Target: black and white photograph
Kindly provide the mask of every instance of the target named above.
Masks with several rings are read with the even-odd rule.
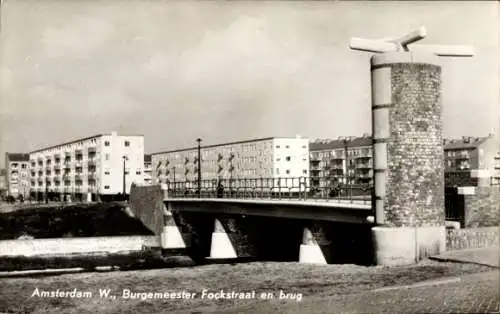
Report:
[[[314,313],[500,313],[500,2],[494,1],[195,0],[0,0],[0,245],[0,314],[53,313]]]

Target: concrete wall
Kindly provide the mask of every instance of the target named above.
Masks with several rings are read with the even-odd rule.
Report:
[[[160,239],[156,236],[120,236],[116,237],[99,237],[77,238],[38,239],[24,240],[10,240],[0,241],[0,256],[32,256],[52,254],[56,255],[65,254],[100,252],[105,252],[114,253],[122,251],[141,251],[143,246],[156,247],[160,247]]]
[[[130,202],[130,208],[132,212],[146,227],[157,235],[160,235],[163,229],[164,222],[163,211],[163,202],[164,194],[159,185],[151,186],[133,186],[131,187]]]
[[[480,186],[476,188],[474,195],[464,195],[465,211],[465,227],[468,228],[481,227],[496,226],[500,225],[500,186]]]
[[[499,245],[500,229],[499,225],[494,227],[475,228],[465,229],[448,229],[446,239],[446,249],[449,250],[465,249],[474,248],[483,248],[497,246]]]

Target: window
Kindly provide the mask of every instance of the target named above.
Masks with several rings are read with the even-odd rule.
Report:
[[[129,171],[125,171],[125,175],[128,175],[129,173]]]
[[[109,171],[105,171],[104,174],[106,175],[110,175],[110,172]]]
[[[110,189],[110,187],[111,186],[108,185],[104,186],[104,189]]]
[[[302,148],[307,148],[307,145],[303,145]]]
[[[282,159],[278,157],[277,159],[276,157],[276,161],[280,161]]]
[[[304,169],[303,172],[303,174],[307,174],[308,171]]]
[[[286,145],[287,150],[289,148],[291,147],[288,145]]]
[[[129,147],[130,145],[130,141],[125,141],[124,143],[125,147]]]
[[[136,171],[136,175],[140,175],[141,173],[141,171]]]
[[[280,174],[279,168],[276,168],[276,174]]]
[[[110,154],[105,154],[105,160],[108,161],[110,157]]]
[[[106,146],[110,146],[110,142],[109,141],[105,141],[104,144]]]
[[[286,174],[290,174],[290,170],[288,168],[286,171]]]
[[[288,155],[286,158],[286,161],[290,161],[291,159],[290,155],[289,157]]]
[[[21,167],[22,169],[26,169],[26,164],[22,164]]]
[[[276,148],[279,149],[280,147],[280,145],[276,145]]]

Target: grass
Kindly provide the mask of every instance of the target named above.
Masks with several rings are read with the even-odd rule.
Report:
[[[39,238],[81,237],[104,236],[133,235],[152,235],[153,233],[142,224],[139,220],[129,217],[125,211],[123,204],[115,203],[92,203],[86,204],[82,203],[78,204],[41,204],[33,205],[7,213],[0,213],[0,240],[15,239],[23,235],[28,235]]]
[[[228,310],[245,307],[250,308],[260,302],[268,302],[270,311],[280,300],[267,301],[258,299],[248,300],[208,300],[199,298],[202,289],[217,290],[234,290],[238,292],[256,291],[257,295],[261,292],[271,292],[277,294],[281,289],[288,293],[302,293],[303,300],[316,298],[327,299],[333,296],[350,294],[393,285],[403,285],[436,278],[461,275],[488,270],[492,268],[476,265],[432,262],[426,261],[416,265],[391,267],[368,267],[352,265],[332,265],[318,266],[293,263],[283,263],[261,262],[231,265],[227,264],[192,267],[123,271],[77,273],[53,276],[22,278],[3,278],[0,287],[0,312],[16,313],[175,313],[186,311],[193,313]],[[121,294],[123,289],[141,292],[189,291],[199,293],[195,299],[168,300],[163,299],[143,300],[122,299]],[[94,295],[91,299],[63,298],[48,298],[30,297],[36,287],[41,290],[73,290],[92,291]],[[118,297],[114,300],[98,297],[99,289],[109,289]]]

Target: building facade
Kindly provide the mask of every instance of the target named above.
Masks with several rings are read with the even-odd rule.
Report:
[[[486,137],[475,137],[465,136],[460,139],[444,139],[444,146],[445,170],[445,182],[446,186],[468,186],[489,185],[497,180],[498,172],[496,168],[498,162],[496,158],[499,154],[499,146],[492,133]]]
[[[373,161],[372,138],[366,134],[361,137],[340,137],[335,140],[317,140],[310,143],[310,156],[311,186],[322,188],[328,187],[339,183],[343,184],[360,185],[373,183]]]
[[[146,154],[145,156],[144,154],[144,184],[147,185],[151,185],[152,183],[153,176],[152,171],[153,168],[152,167],[151,155],[150,154]]]
[[[29,155],[24,153],[6,153],[5,156],[6,178],[5,176],[6,190],[7,194],[15,197],[19,197],[21,195],[26,198],[29,194],[30,189],[29,176]]]
[[[309,140],[300,138],[280,138],[270,137],[266,138],[206,146],[202,146],[200,150],[201,158],[201,177],[203,181],[229,180],[233,182],[241,182],[245,179],[253,179],[257,180],[261,179],[271,185],[285,186],[287,184],[298,185],[299,180],[305,180],[309,175]],[[180,182],[192,182],[197,185],[198,173],[198,147],[162,152],[152,154],[153,176],[153,184],[166,184]]]
[[[106,198],[111,196],[130,192],[131,183],[144,184],[144,137],[140,135],[118,135],[116,131],[108,134],[101,134],[33,151],[29,153],[31,194],[38,197],[45,196],[51,198],[85,200],[96,200],[100,197]]]

